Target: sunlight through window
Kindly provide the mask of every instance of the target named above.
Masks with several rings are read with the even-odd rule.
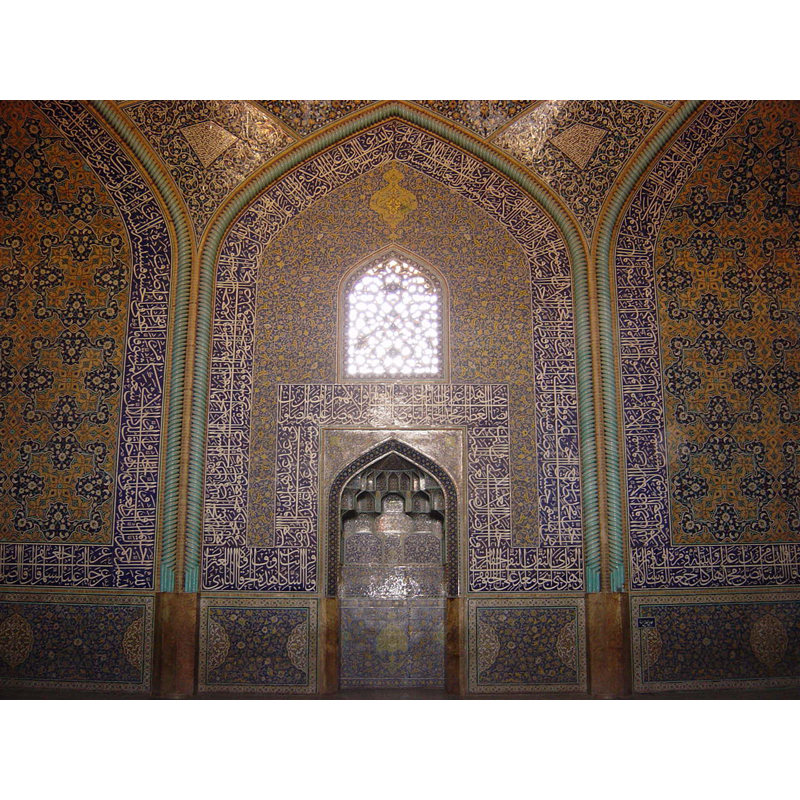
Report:
[[[416,376],[437,378],[443,375],[442,352],[442,297],[438,281],[424,273],[417,265],[400,256],[388,256],[359,274],[346,296],[347,316],[345,329],[346,369],[348,377],[412,378]]]

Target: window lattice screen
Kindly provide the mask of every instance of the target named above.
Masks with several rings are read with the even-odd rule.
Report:
[[[354,276],[348,284],[345,297],[346,306],[344,367],[346,376],[351,378],[370,377],[401,378],[424,377],[443,378],[443,299],[441,283],[408,258],[391,254],[369,264]]]

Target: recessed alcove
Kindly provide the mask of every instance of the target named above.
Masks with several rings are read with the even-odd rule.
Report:
[[[340,503],[340,553],[341,565],[340,591],[341,597],[360,596],[443,596],[446,592],[445,582],[446,550],[445,546],[446,504],[444,491],[435,477],[396,452],[391,452],[352,477],[342,491]],[[370,580],[365,583],[363,574],[368,572]]]
[[[444,440],[461,441],[449,431],[393,432],[389,438],[371,446],[367,444],[375,432],[337,431],[334,461],[340,467],[328,484],[327,593],[338,600],[339,684],[342,688],[446,686],[446,597],[458,594],[458,541],[459,515],[458,490],[451,476],[440,464],[395,435],[427,433],[428,447]],[[341,467],[343,451],[352,455],[352,448],[342,447],[341,435],[368,448]]]

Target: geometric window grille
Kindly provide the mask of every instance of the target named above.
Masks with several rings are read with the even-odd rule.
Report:
[[[444,378],[443,320],[445,299],[441,281],[436,276],[406,255],[393,250],[369,262],[350,277],[344,288],[343,377],[351,379],[372,378],[385,379]]]

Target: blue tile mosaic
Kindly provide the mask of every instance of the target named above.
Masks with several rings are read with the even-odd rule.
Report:
[[[445,680],[445,616],[444,601],[415,599],[406,601],[369,599],[357,601],[342,600],[340,643],[341,649],[340,672],[342,688],[368,687],[377,688],[438,686],[443,688]]]
[[[8,593],[0,595],[0,686],[19,689],[38,688],[133,692],[146,692],[150,690],[153,634],[153,599],[148,597]]]
[[[218,598],[201,600],[200,666],[201,671],[199,691],[203,692],[312,693],[316,691],[317,657],[317,608],[315,600],[290,599],[260,600]]]
[[[8,586],[153,589],[165,367],[167,350],[172,251],[169,230],[154,193],[126,153],[81,102],[40,102],[37,107],[59,130],[70,147],[79,153],[112,197],[130,238],[129,288],[125,342],[114,343],[124,349],[120,396],[118,431],[113,482],[99,488],[81,484],[96,498],[108,491],[112,497],[114,522],[111,544],[89,543],[10,541],[0,542],[0,583]],[[88,211],[78,205],[67,209],[78,224]],[[94,280],[110,286],[119,279],[103,274]],[[63,517],[64,509],[57,504],[51,508],[50,517]],[[96,421],[103,422],[105,413],[101,407]],[[106,314],[116,313],[111,300]],[[98,516],[91,524],[98,526]]]
[[[318,498],[315,481],[319,426],[329,419],[337,424],[364,424],[365,409],[394,407],[403,425],[465,424],[471,426],[474,492],[481,479],[492,505],[484,511],[477,504],[470,520],[470,590],[475,591],[575,591],[583,588],[583,562],[580,531],[580,488],[577,441],[577,403],[570,267],[566,248],[555,228],[532,200],[491,169],[423,131],[393,120],[363,132],[310,160],[270,188],[245,211],[224,240],[218,260],[209,403],[202,588],[212,591],[314,591],[318,588],[316,526]],[[355,177],[389,163],[405,165],[431,177],[470,200],[503,225],[521,247],[530,265],[535,321],[533,328],[536,399],[537,486],[539,494],[539,537],[534,546],[513,547],[507,473],[507,420],[494,423],[491,408],[464,410],[461,397],[485,395],[500,404],[502,386],[395,386],[290,385],[280,388],[278,452],[302,461],[303,469],[292,474],[280,455],[277,460],[275,532],[273,546],[252,546],[248,536],[248,490],[251,466],[251,415],[254,387],[253,368],[259,260],[270,239],[316,200]],[[479,458],[485,470],[479,479]]]
[[[800,601],[796,594],[781,593],[638,596],[631,599],[632,649],[634,672],[634,691],[653,692],[731,688],[758,689],[800,685]]]
[[[468,652],[468,687],[470,693],[499,693],[557,691],[583,692],[587,691],[585,644],[585,614],[582,599],[531,598],[527,599],[504,598],[496,600],[472,599],[468,600]]]
[[[734,263],[737,251],[759,269],[766,293],[770,294],[770,264],[786,244],[765,242],[766,251],[746,243],[756,214],[765,214],[758,231],[777,234],[792,213],[761,202],[778,191],[766,163],[786,158],[776,137],[770,146],[748,144],[746,119],[734,137],[730,132],[753,104],[748,102],[712,102],[705,105],[653,168],[621,219],[615,261],[630,550],[630,584],[633,589],[689,589],[793,585],[800,582],[800,549],[791,525],[793,498],[766,480],[754,427],[773,401],[766,396],[752,405],[755,383],[720,373],[731,346],[740,348],[728,361],[752,360],[765,341],[749,344],[720,331],[734,319],[758,313],[759,293],[714,272],[716,260]],[[706,159],[725,156],[725,149],[745,154],[715,171],[707,186],[697,186],[686,200],[670,208],[692,174],[701,175]],[[662,309],[659,293],[682,293],[692,282],[695,271],[699,304],[695,310],[674,298]],[[674,235],[660,241],[661,230],[680,218],[686,220],[687,232],[697,229],[685,246]],[[662,341],[664,321],[673,325],[689,319],[694,334]],[[738,220],[739,239],[720,241],[712,229],[722,220]],[[757,331],[773,338],[789,331],[787,320],[759,323]],[[717,389],[701,388],[700,374],[712,361]],[[684,432],[701,423],[709,434],[694,442]],[[777,442],[769,440],[764,453],[775,464]],[[746,171],[763,159],[757,180]],[[766,104],[755,108],[750,116],[771,112]],[[734,307],[743,290],[744,306],[739,312]],[[788,522],[776,524],[769,515],[785,516]],[[748,416],[741,415],[740,386]],[[777,421],[769,426],[768,440],[779,427]],[[786,405],[785,421],[794,414]],[[761,367],[751,364],[753,376]]]

